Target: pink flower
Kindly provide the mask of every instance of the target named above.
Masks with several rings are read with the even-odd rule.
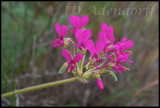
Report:
[[[107,27],[107,24],[105,23],[101,23],[101,28],[103,33],[104,31],[106,33],[106,37],[107,41],[106,39],[106,44],[110,44],[115,42],[115,39],[113,33],[113,27],[111,26],[112,27]]]
[[[87,50],[91,53],[93,61],[96,67],[96,68],[100,70],[96,64],[95,63],[99,61],[98,56],[98,55],[103,48],[104,48],[105,43],[104,39],[105,41],[105,34],[102,32],[100,32],[98,36],[99,38],[99,39],[94,47],[94,43],[92,39],[89,39],[86,45]]]
[[[69,19],[69,21],[76,29],[71,28],[73,34],[74,33],[75,34],[77,30],[82,29],[80,28],[85,27],[85,24],[86,26],[89,20],[89,17],[87,16],[82,16],[81,20],[80,17],[76,16],[71,16]]]
[[[119,55],[116,59],[116,63],[115,66],[112,67],[121,74],[121,69],[124,73],[125,69],[120,63],[123,62],[129,62],[130,64],[134,62],[133,61],[129,61],[128,58],[130,55],[130,53],[127,53],[123,55]]]
[[[62,29],[59,24],[60,23],[56,23],[55,26],[55,28],[59,36],[59,39],[56,39],[52,44],[53,48],[63,46],[64,44],[64,37],[66,36],[67,32],[67,26],[66,25],[62,25]]]
[[[86,30],[82,31],[84,30],[77,30],[76,35],[75,33],[76,38],[79,43],[80,44],[76,44],[79,49],[82,50],[86,48],[86,44],[88,40],[91,36],[92,33],[91,30],[87,29]]]
[[[89,39],[86,45],[87,50],[91,53],[93,59],[96,58],[94,59],[98,59],[98,55],[103,48],[104,48],[105,43],[104,39],[105,41],[105,34],[102,32],[100,32],[98,36],[99,38],[99,39],[94,47],[94,43],[92,39]]]
[[[80,53],[76,55],[75,56],[72,60],[70,53],[65,49],[62,51],[62,55],[69,61],[66,63],[71,64],[67,67],[71,73],[72,71],[75,67],[76,63],[80,61],[81,59],[82,61],[83,55]]]
[[[126,49],[128,49],[132,47],[133,45],[133,41],[131,40],[126,41],[127,39],[127,37],[125,37],[120,41],[122,42],[118,42],[118,43],[114,45],[115,49],[120,53],[118,54],[125,54],[127,53],[123,51]]]
[[[102,91],[104,88],[102,81],[97,78],[96,77],[97,84]]]

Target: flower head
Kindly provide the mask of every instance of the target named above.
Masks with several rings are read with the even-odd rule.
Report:
[[[66,25],[62,25],[62,27],[60,27],[59,23],[56,23],[55,26],[55,28],[59,36],[59,38],[55,40],[52,44],[53,48],[63,46],[64,44],[64,37],[66,36],[67,32],[67,26]]]
[[[72,60],[70,53],[65,49],[62,51],[62,55],[69,61],[66,63],[71,64],[67,67],[71,73],[72,71],[75,67],[76,63],[80,61],[81,59],[82,61],[83,55],[80,53],[76,55],[75,56]]]
[[[80,17],[76,16],[72,16],[69,18],[69,22],[75,27],[75,29],[71,28],[73,34],[74,32],[74,35],[77,31],[78,30],[82,28],[83,27],[85,27],[85,24],[86,26],[89,20],[89,17],[87,16],[82,16],[81,20]]]
[[[88,16],[82,16],[82,18],[81,18],[77,16],[72,16],[69,18],[69,22],[75,27],[70,29],[72,33],[74,33],[76,40],[77,38],[78,43],[76,45],[72,38],[63,38],[66,36],[67,32],[67,26],[63,25],[60,27],[59,23],[56,23],[55,26],[57,32],[59,36],[59,38],[54,41],[52,45],[53,45],[53,48],[58,47],[65,45],[62,51],[62,55],[68,60],[62,66],[59,71],[60,74],[64,73],[67,68],[68,68],[68,72],[72,72],[77,79],[82,82],[86,82],[86,79],[95,78],[96,78],[97,84],[102,91],[104,87],[100,77],[101,74],[107,74],[109,75],[117,81],[118,81],[116,76],[112,70],[110,69],[114,69],[120,73],[125,72],[125,70],[129,70],[130,69],[125,67],[120,63],[125,62],[129,62],[130,64],[134,62],[133,61],[129,61],[128,59],[131,53],[130,51],[126,51],[126,49],[130,49],[133,45],[133,41],[131,40],[127,40],[127,37],[124,37],[120,42],[116,42],[113,31],[113,27],[108,27],[106,23],[101,23],[101,30],[98,35],[98,40],[95,45],[92,39],[90,39],[90,38],[92,34],[92,31],[88,29],[84,28],[87,24],[89,20]],[[85,66],[86,57],[89,55],[87,55],[88,51],[91,55],[87,61],[88,61]],[[95,63],[100,62],[98,65]]]

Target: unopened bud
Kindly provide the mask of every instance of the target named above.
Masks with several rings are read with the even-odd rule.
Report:
[[[65,71],[68,65],[67,61],[66,63],[64,63],[62,67],[60,69],[58,73],[61,74],[63,74]]]

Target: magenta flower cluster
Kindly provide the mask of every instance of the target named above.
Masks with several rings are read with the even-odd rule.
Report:
[[[82,18],[81,18],[77,16],[70,16],[69,21],[73,27],[71,28],[70,26],[70,30],[74,35],[77,41],[75,45],[75,42],[70,38],[65,38],[66,35],[69,30],[66,28],[69,28],[65,25],[60,26],[59,23],[55,23],[55,28],[59,36],[59,38],[55,40],[52,45],[54,47],[52,48],[64,46],[63,47],[62,55],[67,59],[67,61],[62,67],[61,71],[65,69],[66,67],[68,70],[68,72],[72,72],[75,76],[79,76],[85,78],[96,78],[97,84],[101,90],[104,88],[102,82],[100,78],[100,75],[107,72],[114,72],[111,70],[113,69],[121,74],[123,72],[125,72],[125,70],[129,70],[129,68],[127,68],[121,65],[122,62],[128,62],[132,65],[133,61],[129,61],[128,59],[131,53],[132,52],[127,50],[133,46],[133,41],[131,40],[127,40],[127,37],[125,37],[119,42],[117,42],[114,36],[113,29],[113,27],[108,27],[106,23],[101,23],[101,29],[98,35],[98,40],[95,44],[94,42],[91,38],[92,32],[90,29],[86,29],[85,27],[89,21],[89,17],[87,16],[82,16]],[[91,54],[86,65],[84,65],[84,61],[85,59],[86,53],[90,53]],[[113,73],[112,74],[109,75],[113,75]]]

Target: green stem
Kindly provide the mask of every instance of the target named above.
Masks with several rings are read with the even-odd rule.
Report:
[[[18,94],[27,92],[40,89],[49,87],[62,84],[72,82],[77,80],[76,77],[71,78],[67,79],[54,82],[52,82],[44,84],[39,85],[26,88],[18,90],[13,91],[8,93],[5,93],[1,95],[1,98],[4,98],[9,96]]]
[[[83,55],[83,58],[80,65],[80,75],[82,75],[83,65],[86,53]]]
[[[88,67],[90,64],[91,60],[91,56],[90,55],[89,60],[85,67],[88,69],[90,69]]]

